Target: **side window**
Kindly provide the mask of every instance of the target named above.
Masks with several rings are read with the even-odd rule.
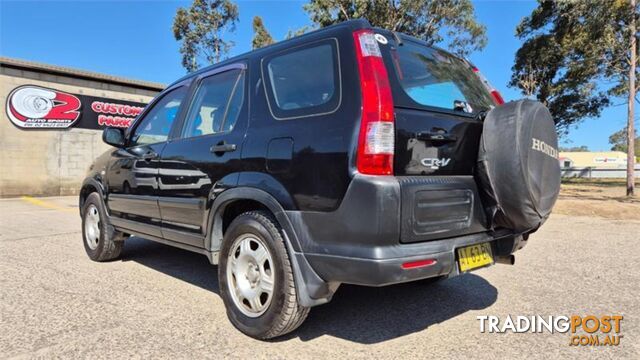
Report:
[[[219,74],[213,75],[202,80],[199,86],[189,111],[184,129],[182,135],[184,137],[193,137],[231,131],[235,124],[242,108],[244,93],[244,71],[238,70],[231,70]]]
[[[136,146],[157,143],[166,141],[174,121],[179,111],[181,102],[185,97],[187,92],[187,88],[182,86],[165,94],[145,115],[135,129],[130,141],[130,146]]]
[[[341,92],[337,42],[333,39],[329,39],[285,51],[263,59],[262,70],[263,79],[266,83],[269,105],[274,116],[279,119],[283,119],[323,114],[335,111],[340,104]]]

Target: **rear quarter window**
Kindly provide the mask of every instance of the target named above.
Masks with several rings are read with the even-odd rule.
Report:
[[[341,100],[340,70],[337,41],[333,39],[328,39],[282,51],[262,59],[262,75],[270,111],[276,119],[288,119],[326,114],[336,111],[340,104]]]
[[[400,101],[404,106],[417,107],[430,107],[462,112],[471,113],[490,109],[494,104],[490,94],[479,78],[468,64],[460,59],[442,50],[405,40],[401,46],[390,47],[390,57],[387,62],[392,62],[392,67],[389,63],[387,68],[394,68],[389,72],[395,74],[400,90],[405,96],[401,97]]]

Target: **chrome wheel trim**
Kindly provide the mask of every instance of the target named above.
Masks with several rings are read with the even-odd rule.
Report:
[[[100,236],[100,217],[99,212],[97,208],[94,204],[90,204],[85,213],[85,220],[84,231],[86,242],[88,246],[91,250],[95,250],[97,248]]]
[[[245,315],[253,318],[261,316],[269,307],[273,297],[275,277],[272,257],[263,240],[252,234],[242,234],[235,239],[232,245],[227,259],[226,270],[228,289],[235,306]]]

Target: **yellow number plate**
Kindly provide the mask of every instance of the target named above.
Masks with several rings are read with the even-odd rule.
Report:
[[[460,271],[463,272],[488,265],[494,263],[490,243],[482,243],[457,249],[459,261]]]

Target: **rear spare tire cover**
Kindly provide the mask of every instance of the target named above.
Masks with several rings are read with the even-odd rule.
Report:
[[[492,109],[487,115],[484,121],[482,138],[480,144],[477,174],[483,204],[487,212],[490,228],[502,227],[521,232],[537,229],[549,216],[558,196],[560,188],[560,168],[558,158],[558,141],[554,122],[548,109],[540,102],[529,100],[520,100]]]

